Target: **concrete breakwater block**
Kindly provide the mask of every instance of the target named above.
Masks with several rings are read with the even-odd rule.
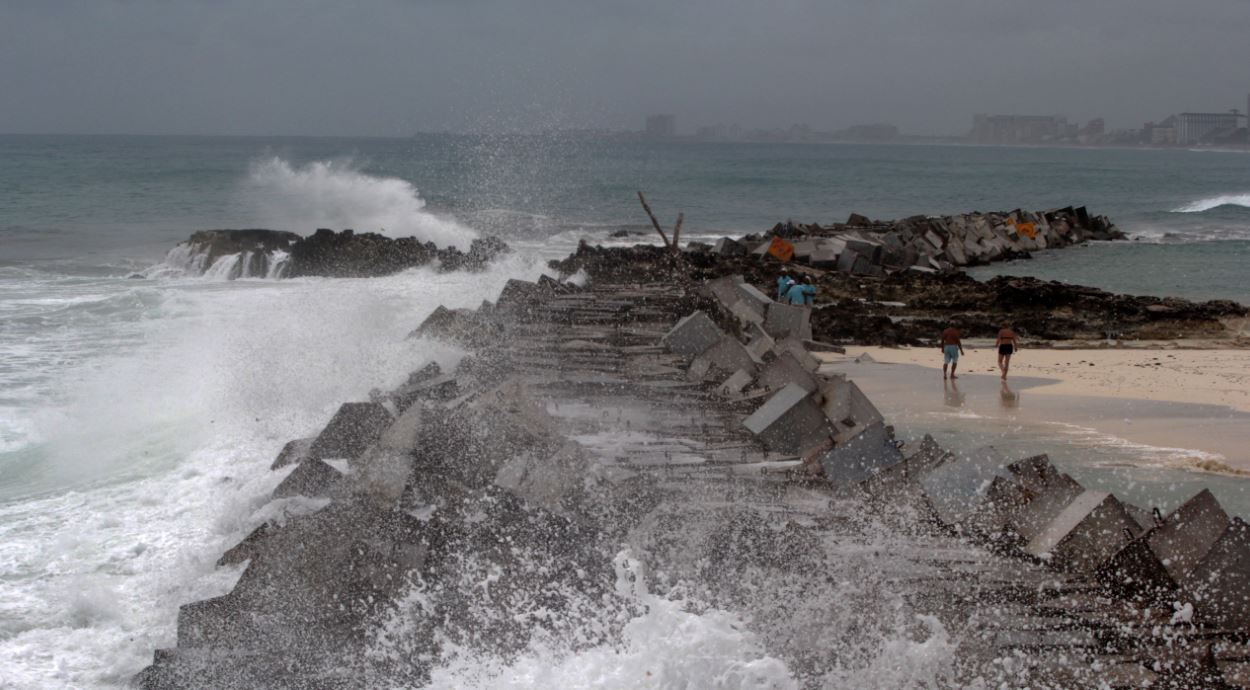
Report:
[[[701,354],[721,341],[726,335],[704,311],[696,311],[681,319],[661,340],[661,344],[667,347],[671,353],[686,356],[693,356]]]
[[[483,324],[474,311],[469,309],[449,309],[440,305],[414,330],[408,334],[408,338],[421,337],[427,337],[458,342],[470,342],[474,336],[480,334]]]
[[[964,523],[979,507],[985,499],[994,477],[1007,476],[1005,459],[993,447],[986,446],[955,454],[947,461],[923,474],[918,481],[933,515],[943,525],[954,527]]]
[[[1194,603],[1199,621],[1231,628],[1245,629],[1250,626],[1250,526],[1240,518],[1234,517],[1198,564],[1183,577],[1183,591]]]
[[[827,380],[820,386],[820,410],[839,432],[855,428],[862,428],[878,422],[883,423],[884,417],[871,401],[854,382],[838,375]]]
[[[700,293],[710,298],[727,312],[731,312],[734,305],[742,299],[742,294],[737,287],[744,282],[744,277],[739,274],[715,279],[707,282],[699,289]]]
[[[1084,492],[1084,488],[1068,475],[1061,473],[1046,485],[1014,516],[1009,526],[1026,544],[1030,542],[1045,530],[1048,525],[1073,501]]]
[[[1169,597],[1181,584],[1187,574],[1203,560],[1213,545],[1225,532],[1229,524],[1229,517],[1209,490],[1204,489],[1168,514],[1161,523],[1125,546],[1100,568],[1097,575],[1100,582],[1125,596],[1136,597]]]
[[[750,311],[758,315],[760,319],[764,318],[770,305],[773,304],[773,300],[749,283],[741,282],[736,285],[740,295],[739,304],[745,305]]]
[[[740,394],[748,386],[754,381],[751,372],[745,369],[738,369],[717,388],[719,394],[731,396]]]
[[[799,385],[790,384],[769,398],[767,402],[744,420],[743,425],[772,450],[784,453],[797,453],[804,449],[814,447],[827,440],[835,431],[812,396]]]
[[[309,458],[302,462],[273,490],[271,497],[275,499],[298,496],[315,497],[330,496],[340,484],[344,477],[342,473],[322,460]]]
[[[768,305],[764,329],[771,337],[778,340],[789,337],[793,337],[803,340],[812,340],[812,333],[810,323],[810,308],[798,305],[791,305],[773,302]]]
[[[878,421],[868,425],[843,432],[834,437],[834,447],[819,458],[825,476],[831,483],[844,485],[862,482],[902,461],[903,456],[894,443],[884,424]]]
[[[1136,524],[1115,497],[1107,492],[1086,490],[1070,503],[1038,534],[1028,542],[1024,551],[1032,556],[1048,560],[1053,567],[1072,572],[1091,572],[1114,555],[1131,540]]]
[[[413,384],[406,384],[395,390],[391,395],[397,411],[401,414],[419,400],[444,401],[452,400],[461,394],[460,377],[448,374],[444,374]],[[462,362],[461,370],[466,368]]]
[[[761,368],[756,380],[761,387],[767,390],[779,390],[791,384],[798,385],[810,393],[819,390],[819,383],[816,377],[790,352],[783,352]]]
[[[776,341],[772,349],[775,354],[789,353],[810,373],[815,374],[819,368],[820,362],[806,347],[803,340],[793,337],[789,337]]]
[[[368,448],[393,421],[392,414],[379,402],[357,402],[343,404],[312,444],[309,451],[309,457],[317,459],[334,458],[355,459]]]
[[[759,359],[753,356],[746,346],[731,336],[724,335],[720,340],[699,355],[699,358],[706,360],[714,370],[722,372],[731,372],[741,369],[753,371],[762,363]]]
[[[309,438],[295,439],[286,443],[270,467],[271,470],[279,469],[288,465],[298,463],[309,457],[313,443],[316,439],[314,436]]]

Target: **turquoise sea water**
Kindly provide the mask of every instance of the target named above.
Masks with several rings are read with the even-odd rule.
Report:
[[[0,545],[0,684],[23,688],[123,686],[157,648],[172,644],[178,604],[223,593],[236,573],[213,567],[218,555],[279,509],[265,499],[280,476],[266,469],[285,440],[314,433],[343,400],[364,399],[372,387],[391,386],[425,360],[454,361],[457,353],[402,337],[439,304],[471,306],[494,296],[509,277],[536,278],[544,261],[621,228],[646,228],[634,194],[641,188],[663,220],[685,212],[688,239],[761,231],[781,220],[832,222],[857,211],[881,219],[912,215],[1085,204],[1139,239],[1053,253],[991,271],[1029,272],[1117,290],[1250,300],[1250,155],[1216,152],[841,145],[668,144],[557,137],[482,138],[432,135],[396,140],[367,139],[0,136]],[[195,229],[263,226],[308,234],[318,226],[414,235],[447,245],[486,233],[504,236],[519,252],[480,276],[415,271],[376,280],[218,281],[166,271],[138,281],[127,277],[160,262],[167,250]],[[1128,450],[1103,442],[1099,460],[1137,468]],[[1081,458],[1089,446],[1047,439],[1057,457]]]

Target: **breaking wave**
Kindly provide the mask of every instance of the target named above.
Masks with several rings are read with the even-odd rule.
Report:
[[[439,245],[466,248],[478,233],[453,219],[431,213],[413,185],[404,179],[368,175],[349,162],[316,161],[297,167],[276,156],[253,163],[248,177],[245,193],[256,196],[255,202],[266,226],[308,234],[320,226],[335,229],[352,228],[359,232],[376,232],[392,237],[414,237]]]
[[[1204,198],[1173,209],[1175,213],[1199,213],[1226,206],[1250,208],[1250,194],[1231,194],[1229,195],[1220,195]]]

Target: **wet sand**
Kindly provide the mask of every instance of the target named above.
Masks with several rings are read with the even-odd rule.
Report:
[[[1114,349],[1064,348],[1022,349],[1012,358],[1008,378],[1014,383],[1021,377],[1041,377],[1049,380],[1036,392],[1049,395],[1072,395],[1120,399],[1127,398],[1227,406],[1250,414],[1250,349],[1176,349],[1174,345],[1159,343],[1159,347]],[[852,357],[867,353],[878,362],[905,363],[941,370],[942,358],[937,348],[848,347],[847,354]],[[997,353],[987,342],[985,346],[971,347],[965,343],[966,353],[959,363],[959,374],[988,374],[998,378]]]
[[[854,379],[906,439],[916,440],[926,432],[953,448],[992,444],[1013,456],[1043,452],[1087,485],[1133,496],[1138,502],[1167,507],[1207,485],[1222,499],[1233,503],[1237,512],[1250,513],[1250,412],[1224,405],[1136,397],[1069,393],[1093,385],[1077,364],[1102,351],[1064,352],[1074,364],[1065,371],[1067,379],[1011,375],[1005,387],[996,372],[986,373],[994,363],[991,350],[970,351],[958,381],[943,381],[937,348],[917,350],[850,347],[846,356],[821,354],[826,372],[842,372]],[[854,358],[867,350],[876,362],[857,363]],[[1127,357],[1125,362],[1107,368],[1109,372],[1135,367]],[[922,356],[938,366],[902,363]],[[1147,381],[1156,371],[1140,373]],[[1170,370],[1184,374],[1184,364]],[[1194,391],[1182,391],[1188,397],[1198,397]],[[1145,357],[1167,355],[1158,351]]]

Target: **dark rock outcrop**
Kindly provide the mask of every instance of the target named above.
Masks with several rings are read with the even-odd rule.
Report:
[[[320,228],[312,236],[304,237],[294,233],[260,229],[199,231],[170,251],[164,263],[197,274],[214,274],[225,279],[246,278],[280,278],[302,276],[348,277],[373,277],[387,275],[415,267],[435,265],[442,271],[481,270],[498,257],[511,251],[507,244],[495,237],[473,239],[467,252],[451,247],[440,248],[432,242],[421,242],[413,237],[395,239],[375,233],[358,234],[351,230],[337,232]]]

